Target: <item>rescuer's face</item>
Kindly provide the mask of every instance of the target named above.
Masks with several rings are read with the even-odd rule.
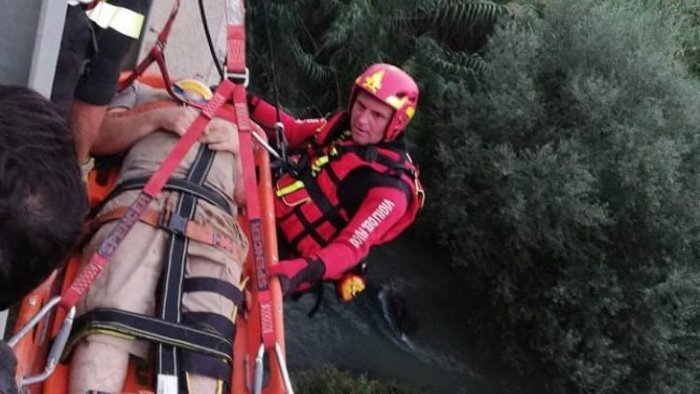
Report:
[[[357,144],[364,145],[375,144],[383,140],[386,129],[393,114],[393,109],[389,106],[364,91],[359,91],[353,105],[351,112],[351,134],[352,138]]]

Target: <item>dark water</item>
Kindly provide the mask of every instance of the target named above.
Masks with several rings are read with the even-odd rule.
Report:
[[[463,329],[467,324],[458,282],[443,260],[445,256],[436,248],[403,240],[374,251],[370,257],[369,288],[355,302],[340,303],[330,289],[326,289],[324,304],[314,318],[310,319],[305,314],[313,307],[314,297],[307,295],[297,302],[289,302],[285,309],[288,365],[291,370],[313,368],[330,362],[340,368],[365,373],[374,378],[390,379],[424,393],[489,393],[487,385],[470,365],[469,349],[473,345]],[[403,324],[408,333],[402,333],[400,327],[391,317],[391,311],[398,304],[386,302],[402,298],[410,321],[415,321],[417,325]]]

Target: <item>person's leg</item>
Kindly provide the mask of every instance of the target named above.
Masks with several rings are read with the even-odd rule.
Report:
[[[120,347],[98,341],[88,340],[79,343],[72,354],[68,394],[84,394],[91,390],[113,393],[121,391],[126,377],[129,357],[129,352]],[[112,341],[117,338],[108,338]]]
[[[114,255],[109,263],[93,283],[88,292],[78,304],[78,313],[83,314],[94,309],[105,308],[112,308],[150,316],[154,315],[155,303],[154,295],[162,267],[162,256],[169,233],[142,223],[136,223]],[[108,392],[121,392],[130,354],[143,358],[148,356],[148,343],[141,340],[130,340],[108,335],[97,334],[89,336],[77,346],[71,360],[70,383],[70,393],[84,394],[86,390],[96,390]],[[111,222],[102,226],[82,251],[84,262],[92,256],[117,223]],[[108,212],[118,207],[128,205],[138,192],[127,192],[118,196],[105,205],[103,212]],[[161,203],[155,202],[156,207]]]
[[[191,393],[218,394],[222,392],[221,387],[222,383],[220,381],[207,376],[196,374],[188,374],[187,375],[189,391]]]
[[[186,269],[186,278],[193,278],[202,277],[219,279],[236,287],[239,285],[242,265],[240,256],[234,257],[217,249],[199,244],[192,243],[188,252],[188,263]],[[224,318],[224,322],[228,321],[229,327],[215,325],[218,319],[207,321],[188,322],[190,324],[200,328],[217,331],[220,335],[229,336],[233,340],[234,327],[237,308],[233,301],[217,293],[206,291],[197,291],[183,294],[182,306],[185,317],[189,313],[202,313],[215,314]],[[191,393],[213,394],[222,392],[223,384],[221,380],[200,373],[196,370],[187,372],[188,381],[187,383]]]
[[[182,303],[184,315],[191,313],[209,313],[219,315],[230,323],[230,329],[224,326],[216,326],[216,320],[210,321],[192,321],[188,323],[201,329],[213,330],[221,335],[233,338],[233,326],[235,322],[236,306],[228,299],[216,293],[203,291],[184,294]],[[225,264],[211,261],[198,256],[190,256],[187,272],[187,277],[206,277],[220,279],[237,286],[239,281],[240,270],[236,269],[232,270]],[[191,393],[215,394],[220,392],[221,380],[199,373],[198,369],[192,371],[188,369],[188,385]],[[186,362],[186,366],[198,365],[198,361]]]

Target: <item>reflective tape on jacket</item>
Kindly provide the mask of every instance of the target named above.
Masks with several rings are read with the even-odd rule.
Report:
[[[115,6],[104,1],[100,1],[90,10],[86,12],[89,18],[99,26],[104,29],[110,28],[124,35],[134,39],[138,39],[144,22],[144,15],[124,7]]]
[[[89,4],[95,1],[100,1],[98,0],[68,0],[68,5],[71,6],[76,6],[80,4]]]

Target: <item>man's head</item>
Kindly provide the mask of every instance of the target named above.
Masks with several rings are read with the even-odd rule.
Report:
[[[392,141],[401,136],[416,111],[419,93],[419,89],[412,77],[398,67],[383,63],[379,63],[371,66],[356,79],[353,85],[349,104],[352,139],[359,144],[372,144],[381,141]]]
[[[51,103],[35,92],[22,87],[0,85],[0,309],[6,308],[17,301],[49,275],[52,270],[61,264],[78,238],[82,219],[87,207],[85,191],[76,157],[74,146],[65,122]]]

